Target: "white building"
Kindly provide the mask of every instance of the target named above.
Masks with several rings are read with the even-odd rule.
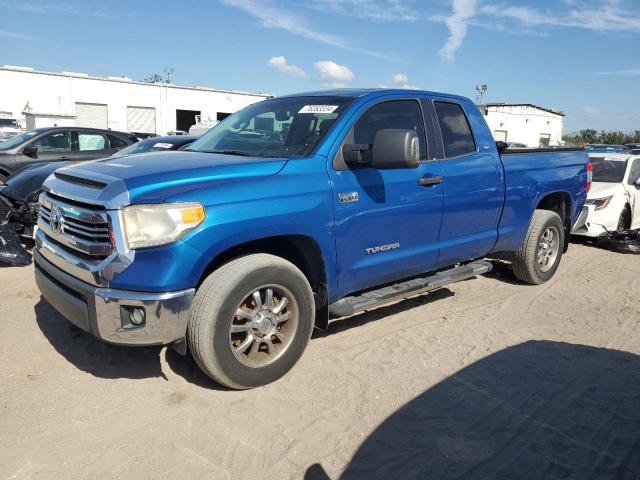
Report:
[[[188,130],[195,122],[195,114],[213,120],[220,120],[232,113],[250,104],[268,98],[272,95],[222,90],[195,86],[188,87],[162,83],[149,83],[134,81],[125,77],[93,77],[86,74],[70,72],[57,73],[36,71],[30,67],[0,66],[0,111],[3,115],[15,117],[25,129],[49,126],[83,126],[133,132],[145,132],[162,134],[177,130]]]
[[[513,142],[521,143],[531,147],[562,145],[563,124],[565,116],[563,112],[541,107],[531,104],[520,104],[491,103],[480,106],[496,141]]]

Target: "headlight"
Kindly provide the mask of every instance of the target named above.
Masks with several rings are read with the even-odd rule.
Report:
[[[134,249],[165,245],[174,242],[192,230],[204,220],[205,216],[204,207],[197,203],[169,203],[167,204],[145,205],[135,205],[123,208],[123,215],[125,234],[129,248]]]
[[[588,205],[594,205],[596,211],[599,210],[605,209],[609,204],[613,197],[614,196],[609,196],[603,198],[586,200],[588,201],[584,202]]]

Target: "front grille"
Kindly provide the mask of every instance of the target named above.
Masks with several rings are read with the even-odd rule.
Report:
[[[106,213],[97,207],[93,210],[79,207],[59,200],[60,197],[54,199],[43,193],[40,198],[39,220],[38,225],[45,234],[69,251],[74,252],[82,256],[87,256],[97,259],[105,258],[112,253],[111,239],[109,222]]]

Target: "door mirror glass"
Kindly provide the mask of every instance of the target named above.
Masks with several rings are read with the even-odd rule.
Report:
[[[37,148],[33,145],[28,145],[23,148],[22,153],[27,156],[31,157],[35,157],[37,154]]]
[[[377,169],[417,168],[420,162],[420,141],[416,132],[412,130],[402,129],[382,129],[376,134],[372,151],[372,166]]]

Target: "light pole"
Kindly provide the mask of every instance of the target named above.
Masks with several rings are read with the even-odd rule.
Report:
[[[476,98],[476,104],[478,105],[482,105],[482,103],[483,97],[489,87],[485,84],[477,84],[475,88],[476,88],[477,93]]]
[[[172,67],[166,67],[165,66],[164,71],[167,75],[167,78],[166,83],[171,83],[171,76],[174,72],[174,68]]]

